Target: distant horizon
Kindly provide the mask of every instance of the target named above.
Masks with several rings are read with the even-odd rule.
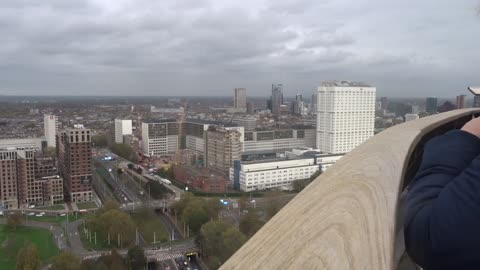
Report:
[[[1,97],[16,98],[50,98],[54,99],[69,98],[113,98],[111,99],[120,98],[168,98],[166,99],[173,98],[206,98],[204,99],[210,98],[229,99],[229,98],[233,99],[233,95],[221,95],[213,96],[215,95],[195,96],[190,95],[180,96],[173,96],[151,95],[111,95],[5,95],[0,94],[0,103],[2,101]],[[430,96],[432,95],[416,97],[412,96],[396,96],[380,95],[376,95],[376,99],[383,97],[394,99],[425,99],[429,97],[434,97],[438,99],[456,99],[456,96],[447,97],[437,96]],[[268,98],[271,96],[253,96],[247,94],[247,98],[256,98],[261,99]],[[469,93],[465,94],[466,99],[473,99],[473,95]],[[312,95],[303,95],[302,93],[303,98],[311,99]],[[284,97],[295,98],[295,95],[284,95]]]

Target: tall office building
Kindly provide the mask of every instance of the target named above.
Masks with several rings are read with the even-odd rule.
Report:
[[[80,126],[75,127],[77,128],[69,128],[62,131],[57,134],[57,149],[59,170],[64,179],[65,197],[73,202],[79,202],[90,201],[93,199],[92,188],[92,170],[91,131]]]
[[[277,117],[281,115],[281,110],[280,108],[283,103],[283,85],[281,84],[272,84],[272,88],[271,105],[271,112]]]
[[[438,111],[438,101],[436,97],[427,97],[426,100],[426,112],[429,113],[437,113]]]
[[[334,81],[330,82],[323,82],[318,90],[317,129],[317,148],[323,152],[335,154],[344,153],[348,152],[369,138],[374,135],[375,105],[375,100],[376,88],[363,83],[344,81]]]
[[[211,169],[227,175],[229,174],[230,167],[232,167],[235,160],[240,160],[243,149],[243,135],[241,131],[234,129],[228,129],[214,126],[210,126],[206,133],[205,150],[206,166]]]
[[[247,108],[247,102],[246,89],[244,88],[235,88],[234,91],[234,108],[240,111],[246,112]]]
[[[465,108],[465,99],[466,95],[460,95],[456,97],[456,107],[457,109],[461,109]]]
[[[116,119],[114,120],[115,130],[115,143],[124,143],[124,136],[127,135],[132,135],[132,120],[128,120]]]
[[[305,113],[304,107],[304,102],[301,94],[297,93],[295,100],[293,103],[293,114],[298,115],[304,115]]]
[[[58,128],[58,117],[54,115],[46,114],[44,116],[44,132],[48,147],[56,147],[56,142],[55,142],[57,130]]]

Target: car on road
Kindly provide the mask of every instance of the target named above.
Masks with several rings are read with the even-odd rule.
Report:
[[[37,217],[43,217],[45,215],[43,215],[39,213],[39,214],[34,215]]]
[[[30,212],[25,215],[29,216],[33,216],[36,214],[34,212]]]

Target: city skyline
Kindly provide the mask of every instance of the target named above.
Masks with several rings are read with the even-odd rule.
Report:
[[[450,1],[421,1],[412,9],[410,3],[385,4],[381,1],[340,1],[321,3],[311,0],[277,2],[272,0],[258,1],[249,0],[241,4],[231,1],[152,3],[147,1],[81,1],[74,3],[47,1],[30,5],[14,1],[1,4],[2,35],[9,38],[0,46],[1,72],[0,95],[43,95],[167,95],[173,92],[182,95],[225,95],[239,85],[260,96],[267,95],[271,82],[279,82],[285,85],[285,97],[300,91],[313,92],[321,81],[336,79],[368,82],[376,85],[380,96],[404,97],[425,96],[456,96],[463,93],[466,86],[477,84],[474,61],[479,55],[474,42],[477,35],[479,19],[476,1],[462,1],[453,8]],[[232,16],[245,18],[239,22],[231,20]],[[318,19],[319,12],[323,13],[321,24]],[[408,16],[408,20],[391,20]],[[425,16],[424,10],[429,10],[429,16]],[[248,39],[248,44],[240,42]]]

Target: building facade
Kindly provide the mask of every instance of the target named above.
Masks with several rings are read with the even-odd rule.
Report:
[[[44,133],[48,148],[49,147],[56,147],[56,137],[58,126],[58,117],[54,115],[49,114],[45,114],[44,117]]]
[[[280,130],[258,131],[246,131],[245,133],[244,154],[248,155],[253,154],[263,154],[284,152],[295,148],[306,147],[315,147],[316,143],[316,130],[312,128],[306,128],[304,129],[290,129]]]
[[[50,205],[56,203],[63,203],[63,180],[59,175],[52,158],[43,156],[34,148],[27,149],[22,147],[17,149],[0,150],[0,209],[9,209],[24,208],[30,205],[38,205],[36,206]],[[52,187],[46,191],[45,191],[45,186]]]
[[[0,178],[0,208],[5,209],[14,209],[18,208],[18,200],[17,177],[17,154],[15,150],[10,150],[4,149],[0,151],[0,171],[1,169]]]
[[[234,91],[234,108],[240,111],[246,112],[247,110],[247,98],[246,89],[244,88],[235,88]]]
[[[245,192],[256,191],[275,188],[290,190],[294,181],[298,180],[309,179],[313,174],[319,170],[319,166],[315,162],[314,158],[308,158],[304,159],[282,160],[255,161],[251,162],[242,162],[237,160],[234,165],[230,170],[230,178],[235,188]]]
[[[417,114],[413,114],[413,113],[411,114],[406,114],[405,117],[405,122],[411,121],[419,119],[419,115]]]
[[[333,154],[340,153],[347,153],[360,144],[374,135],[375,107],[375,100],[376,88],[363,83],[344,81],[335,81],[331,82],[324,82],[318,89],[317,122],[317,147],[320,151]]]
[[[254,131],[257,126],[257,119],[253,116],[248,116],[246,117],[239,117],[234,119],[233,122],[239,126],[244,128],[245,131]]]
[[[219,172],[228,175],[230,167],[233,167],[233,160],[240,160],[243,149],[243,135],[241,131],[234,129],[228,129],[220,127],[210,126],[206,133],[205,150],[205,163],[208,168]]]
[[[92,153],[91,130],[83,128],[80,125],[79,128],[70,128],[58,133],[57,138],[57,151],[59,170],[64,182],[64,190],[67,200],[74,202],[81,202],[90,201],[93,199],[92,182],[93,178]]]
[[[114,121],[115,135],[115,143],[119,144],[124,143],[124,136],[127,135],[132,135],[132,120],[115,119]]]
[[[426,112],[432,114],[437,113],[438,111],[438,99],[435,97],[427,97],[426,100]]]
[[[142,122],[142,146],[144,154],[151,156],[160,156],[168,154],[172,154],[176,152],[179,148],[179,137],[181,125],[174,120],[166,119],[167,120],[162,120],[150,122]]]
[[[254,104],[251,102],[247,102],[247,113],[250,114],[254,114],[255,108],[254,109]]]
[[[475,108],[479,108],[480,106],[480,97],[479,95],[475,95],[473,99],[473,107]]]
[[[466,107],[465,104],[465,99],[466,95],[460,95],[456,97],[456,108],[458,109],[462,109]]]
[[[272,88],[271,105],[271,112],[277,117],[279,117],[281,114],[281,106],[283,103],[283,85],[281,84],[272,84]]]

